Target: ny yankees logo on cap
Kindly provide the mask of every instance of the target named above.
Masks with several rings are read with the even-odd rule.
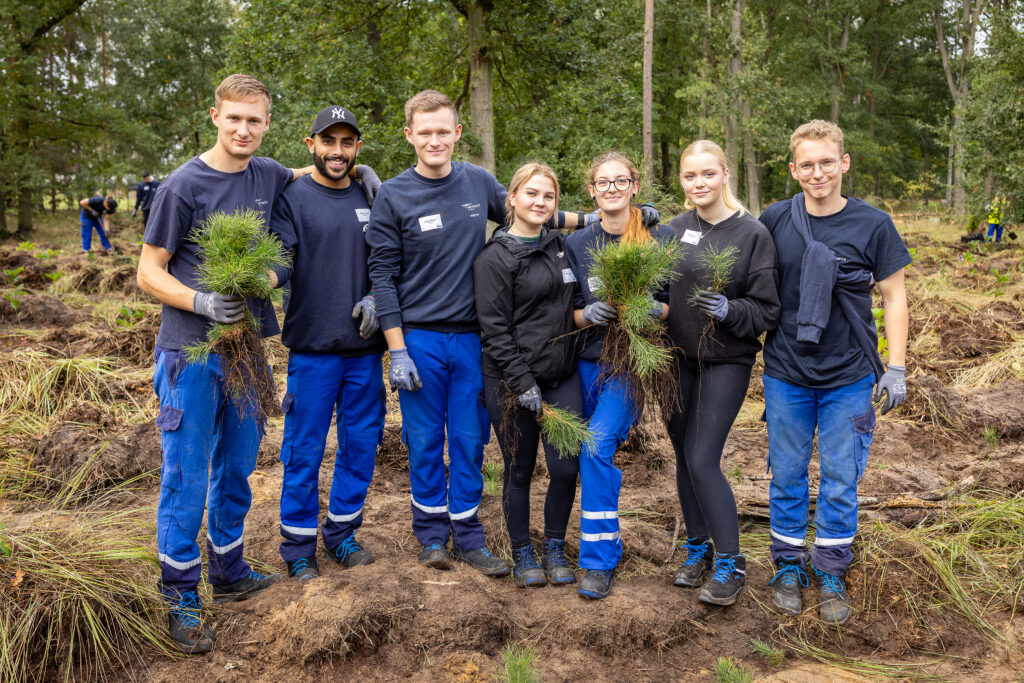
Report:
[[[361,137],[361,131],[359,127],[354,114],[342,106],[333,105],[324,108],[318,113],[313,122],[310,135],[311,137],[322,133],[331,126],[343,123],[353,129],[356,133],[357,137]]]
[[[342,108],[334,107],[331,112],[332,118],[336,118],[344,120],[347,112]]]

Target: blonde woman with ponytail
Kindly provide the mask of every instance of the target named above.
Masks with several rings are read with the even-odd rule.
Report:
[[[675,239],[673,233],[663,226],[645,227],[641,210],[630,205],[639,192],[639,172],[631,160],[620,152],[609,152],[598,157],[591,165],[587,188],[597,205],[599,220],[573,233],[565,240],[565,250],[576,285],[574,318],[577,326],[584,329],[578,367],[583,395],[584,418],[589,420],[595,438],[593,446],[584,446],[579,461],[581,488],[581,524],[579,564],[586,572],[579,582],[578,594],[591,599],[604,598],[610,593],[614,572],[623,554],[618,519],[618,498],[623,474],[613,463],[614,453],[627,435],[637,413],[636,406],[627,384],[619,378],[604,377],[599,361],[605,326],[618,315],[612,305],[595,297],[593,291],[600,284],[588,275],[592,264],[591,251],[610,241],[644,242]],[[668,314],[668,305],[652,299],[650,315],[663,321]]]
[[[776,327],[780,311],[775,247],[770,232],[737,201],[730,186],[730,171],[723,150],[714,142],[698,139],[681,153],[680,178],[689,211],[674,218],[669,224],[685,251],[678,267],[678,277],[670,286],[670,312],[667,318],[668,333],[678,351],[679,408],[666,424],[676,455],[678,493],[686,529],[685,560],[674,575],[675,586],[700,587],[699,600],[716,605],[732,605],[746,587],[745,560],[740,552],[737,512],[732,489],[720,466],[723,446],[745,396],[756,355],[761,348],[759,335]],[[709,253],[720,253],[731,246],[738,250],[726,285],[719,291],[711,291],[704,263]]]

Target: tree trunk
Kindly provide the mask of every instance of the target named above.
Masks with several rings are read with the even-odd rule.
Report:
[[[670,157],[671,152],[668,140],[663,137],[660,141],[661,169],[661,178],[662,182],[666,188],[670,187],[672,183],[673,169],[672,159]]]
[[[642,113],[642,129],[644,164],[647,179],[653,175],[653,130],[652,102],[653,96],[652,79],[654,17],[654,0],[645,0],[645,9],[643,55]]]
[[[760,214],[761,206],[760,172],[756,158],[750,126],[751,108],[749,101],[744,99],[742,103],[742,110],[744,118],[744,124],[743,142],[747,208],[756,215]]]
[[[471,161],[489,171],[492,175],[496,175],[496,160],[494,136],[493,93],[493,67],[487,50],[486,41],[485,11],[481,0],[472,0],[466,4],[471,66],[469,92],[471,130],[481,143],[481,153],[471,155]]]

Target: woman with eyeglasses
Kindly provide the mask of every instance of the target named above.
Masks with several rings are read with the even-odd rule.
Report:
[[[736,199],[729,185],[730,173],[723,150],[714,142],[699,139],[682,151],[679,176],[689,210],[669,222],[685,251],[677,267],[678,278],[670,284],[670,312],[667,319],[668,334],[680,353],[677,359],[679,406],[666,425],[676,454],[677,488],[687,536],[684,562],[674,574],[675,586],[700,587],[699,600],[713,604],[731,606],[746,587],[745,560],[740,552],[737,510],[732,489],[721,468],[722,451],[730,429],[745,398],[755,357],[761,348],[760,335],[776,327],[780,311],[775,247],[770,233]],[[736,250],[728,282],[721,291],[711,291],[703,259],[732,247]]]
[[[618,377],[604,377],[599,362],[605,326],[617,317],[616,308],[593,295],[601,283],[589,273],[592,263],[591,251],[611,241],[642,242],[673,239],[671,231],[661,226],[645,227],[640,209],[631,206],[632,199],[639,193],[639,171],[629,158],[619,152],[609,152],[594,159],[588,175],[588,190],[599,208],[599,220],[566,238],[565,248],[576,283],[575,316],[576,327],[583,328],[579,367],[583,396],[584,418],[589,419],[594,446],[584,446],[580,459],[581,499],[581,526],[579,564],[587,572],[580,580],[578,593],[586,598],[601,599],[610,593],[614,572],[623,555],[618,518],[618,498],[623,474],[612,462],[616,450],[626,438],[638,411],[627,383]],[[664,321],[669,306],[653,300],[650,315]]]

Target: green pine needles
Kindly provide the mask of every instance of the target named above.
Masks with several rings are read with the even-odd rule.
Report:
[[[696,256],[701,269],[706,273],[706,286],[694,285],[689,302],[693,303],[696,295],[701,289],[721,294],[731,281],[733,269],[740,257],[740,250],[734,245],[729,244],[719,249],[710,244]]]
[[[214,212],[191,236],[198,245],[202,262],[197,269],[198,283],[204,290],[273,302],[281,300],[281,293],[269,285],[267,271],[290,263],[290,256],[275,236],[269,233],[260,212],[247,209],[230,213]],[[243,320],[229,324],[215,324],[209,331],[206,340],[184,348],[189,362],[206,363],[211,352],[219,353],[226,385],[240,415],[254,415],[261,421],[274,412],[276,404],[272,377],[258,321],[248,310]]]
[[[542,402],[542,415],[539,420],[543,436],[558,452],[561,458],[573,458],[580,454],[583,446],[586,445],[592,448],[594,444],[594,436],[589,430],[588,426],[578,414]]]

